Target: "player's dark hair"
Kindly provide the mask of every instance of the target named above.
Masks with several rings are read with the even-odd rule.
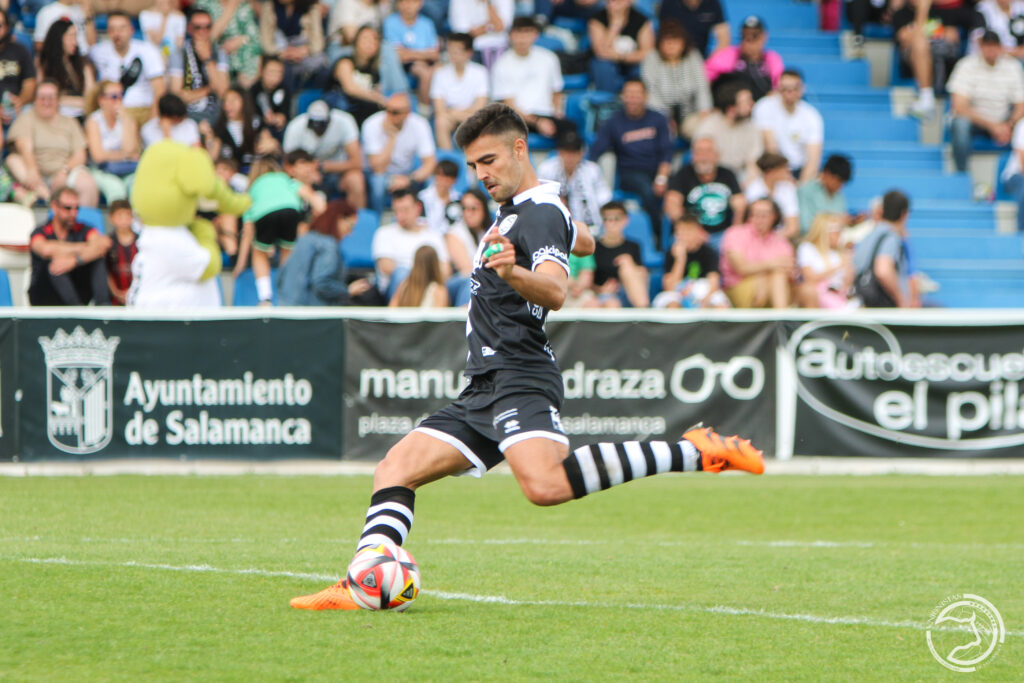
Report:
[[[823,170],[836,177],[844,183],[849,182],[852,176],[852,166],[850,161],[845,155],[835,154],[828,157],[824,165]]]
[[[125,210],[132,211],[132,207],[130,202],[126,199],[118,199],[110,203],[109,208],[109,214],[111,215],[121,210]]]
[[[899,222],[910,209],[910,201],[906,194],[898,190],[890,190],[883,196],[882,205],[882,219],[888,222]]]
[[[470,144],[484,135],[499,136],[505,136],[510,135],[527,141],[529,133],[525,123],[519,114],[509,106],[502,103],[492,103],[483,107],[464,121],[456,130],[454,136],[455,141],[460,149],[464,149]]]
[[[466,33],[454,32],[456,33],[451,33],[446,37],[446,41],[449,45],[454,42],[463,45],[464,48],[470,51],[473,51],[473,44],[474,40],[473,37]]]
[[[607,211],[617,210],[623,213],[628,213],[624,203],[614,200],[608,202],[601,206],[599,212],[603,215]]]
[[[158,103],[158,112],[159,116],[175,119],[183,119],[187,114],[187,108],[183,100],[179,96],[172,93],[166,93],[159,98]]]
[[[457,178],[459,174],[459,167],[455,162],[449,159],[443,159],[436,164],[435,170],[435,174],[439,174],[449,178]]]

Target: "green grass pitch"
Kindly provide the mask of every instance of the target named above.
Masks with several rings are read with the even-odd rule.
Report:
[[[307,613],[288,608],[289,598],[325,587],[346,565],[363,520],[371,483],[370,477],[109,477],[0,479],[0,680],[82,681],[141,680],[535,680],[586,681],[610,679],[667,680],[721,678],[732,680],[1022,680],[1024,671],[1024,479],[1015,477],[837,477],[672,475],[643,480],[554,509],[531,508],[510,476],[492,474],[482,480],[448,479],[420,490],[409,548],[421,566],[424,592],[407,613]],[[943,669],[932,657],[924,640],[930,614],[944,598],[956,593],[980,594],[1000,610],[1009,634],[995,658],[966,678]]]

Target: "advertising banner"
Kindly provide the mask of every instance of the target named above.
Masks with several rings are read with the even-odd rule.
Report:
[[[344,351],[343,320],[244,319],[191,321],[63,319],[25,319],[17,321],[18,347],[18,390],[20,394],[20,457],[24,460],[95,457],[229,457],[262,458],[298,456],[338,457],[341,438],[341,382]]]
[[[18,405],[17,378],[15,321],[8,319],[0,319],[0,460],[11,460],[18,452]]]
[[[825,455],[985,457],[1020,456],[1024,451],[1024,401],[1020,387],[1024,377],[1024,326],[916,326],[833,319],[807,322],[782,322],[786,349],[781,381],[794,386],[795,418],[793,438],[795,454]]]
[[[740,432],[774,449],[775,323],[707,322],[668,323],[593,321],[551,321],[546,327],[562,372],[565,395],[560,422],[574,445],[602,441],[675,438],[700,420],[729,433]],[[379,458],[423,417],[454,399],[465,385],[462,375],[466,360],[465,324],[459,321],[394,323],[349,320],[346,330],[345,458]]]

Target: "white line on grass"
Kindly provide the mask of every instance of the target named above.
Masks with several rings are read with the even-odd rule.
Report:
[[[910,621],[896,622],[856,616],[840,616],[834,617],[809,614],[794,614],[771,612],[761,609],[726,606],[674,605],[575,601],[519,600],[497,595],[491,596],[432,590],[422,590],[424,594],[440,599],[512,606],[543,606],[693,612],[737,616],[750,616],[760,618],[832,625],[853,625],[874,627],[912,629],[920,631],[929,630],[929,625]],[[121,562],[109,562],[71,559],[64,557],[48,557],[40,558],[8,557],[4,559],[33,564],[74,566],[110,566],[180,572],[190,572],[289,578],[323,582],[336,582],[337,575],[253,569],[230,569],[213,567],[209,565],[174,565],[131,561]],[[1022,637],[1024,632],[1007,631],[1007,636]],[[946,629],[932,626],[931,630],[944,630],[957,631],[962,629],[952,628]]]

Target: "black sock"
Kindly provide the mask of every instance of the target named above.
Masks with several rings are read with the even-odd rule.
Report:
[[[407,487],[396,486],[379,490],[372,495],[370,506],[367,512],[366,522],[357,546],[357,550],[387,542],[402,546],[412,526],[415,492]]]
[[[562,462],[575,498],[580,498],[588,494],[639,478],[666,472],[686,472],[701,470],[701,458],[696,448],[689,441],[681,440],[676,442],[656,441],[631,441],[615,443],[601,443],[579,447]]]

